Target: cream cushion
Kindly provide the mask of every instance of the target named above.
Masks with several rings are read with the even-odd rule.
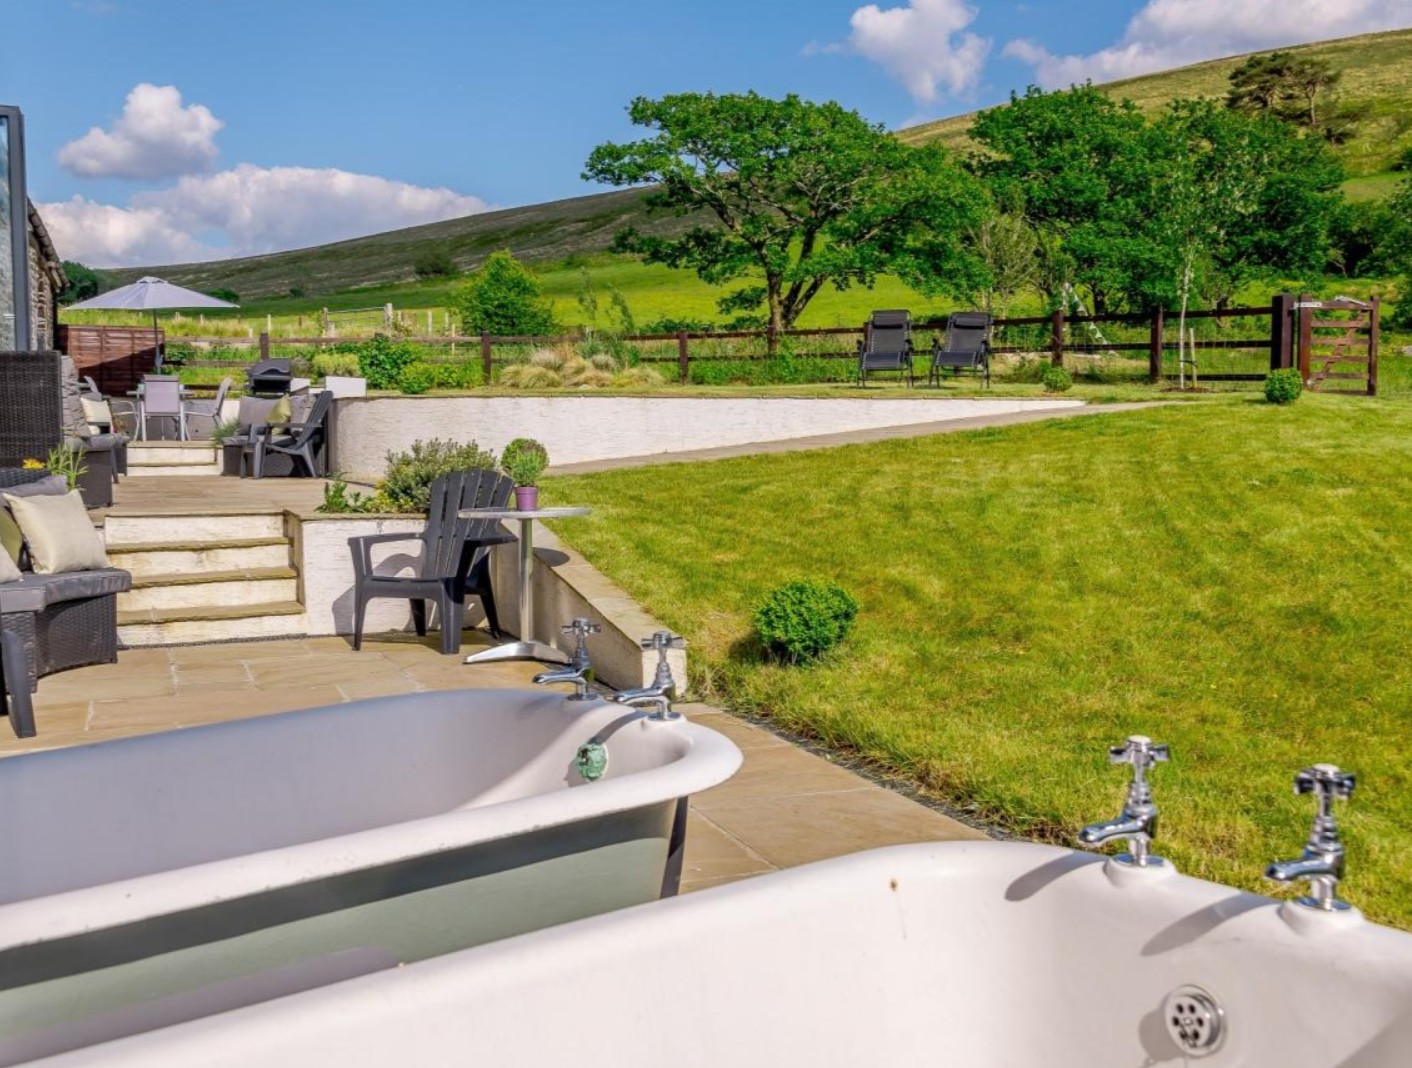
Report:
[[[22,574],[8,552],[0,550],[0,584],[17,581],[21,578]]]
[[[37,573],[60,573],[108,567],[108,562],[102,538],[91,523],[79,492],[75,490],[61,496],[15,497],[5,493],[5,501],[24,535],[29,551],[33,570]]]

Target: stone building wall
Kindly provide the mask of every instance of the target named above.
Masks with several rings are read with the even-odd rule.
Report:
[[[62,264],[38,213],[31,203],[29,210],[28,244],[31,297],[31,349],[45,350],[54,348],[57,331],[57,295],[65,283]]]

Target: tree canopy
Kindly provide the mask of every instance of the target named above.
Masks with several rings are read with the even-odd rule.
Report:
[[[969,164],[990,187],[996,201],[1037,229],[1042,263],[1038,283],[1055,305],[1064,281],[1088,288],[1097,313],[1119,304],[1137,308],[1177,305],[1192,294],[1227,303],[1242,283],[1261,270],[1312,274],[1326,262],[1329,231],[1339,210],[1340,166],[1322,139],[1307,137],[1277,119],[1225,109],[1209,101],[1178,101],[1154,121],[1146,120],[1129,102],[1115,102],[1089,85],[1052,93],[1034,89],[979,117],[972,132],[981,147]]]
[[[554,328],[552,305],[542,298],[539,284],[531,273],[506,249],[492,253],[468,278],[459,291],[457,305],[463,331],[469,334],[482,332],[501,336],[530,336],[551,334]]]
[[[1287,51],[1252,55],[1231,73],[1227,104],[1230,108],[1250,114],[1274,116],[1312,129],[1319,129],[1319,101],[1321,96],[1330,97],[1341,80],[1342,72],[1334,70],[1328,61]]]
[[[772,336],[791,326],[823,286],[868,285],[885,270],[926,292],[970,292],[986,271],[961,235],[983,220],[988,210],[983,189],[938,146],[910,147],[836,103],[810,103],[792,95],[775,101],[752,93],[737,95],[686,93],[633,101],[628,110],[633,124],[655,131],[654,136],[625,144],[605,143],[592,150],[583,177],[615,186],[655,183],[648,207],[686,217],[709,211],[715,224],[697,222],[673,237],[627,230],[618,235],[614,248],[639,254],[649,261],[691,269],[714,285],[756,276],[764,281],[723,299],[722,310],[765,309]]]
[[[62,265],[67,282],[65,286],[57,295],[56,300],[62,304],[70,304],[89,299],[113,288],[111,281],[106,275],[79,262],[64,260]]]

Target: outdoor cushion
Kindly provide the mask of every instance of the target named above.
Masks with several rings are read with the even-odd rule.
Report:
[[[70,491],[64,476],[50,475],[29,483],[5,487],[3,493],[8,496],[21,498],[36,496],[62,496]]]
[[[80,401],[82,405],[89,432],[95,435],[108,432],[100,428],[105,426],[110,430],[115,426],[114,417],[109,403],[106,399],[99,397],[81,396]]]
[[[24,546],[23,535],[18,525],[6,508],[0,508],[0,548],[4,549],[3,555],[9,558],[17,567],[20,563]]]
[[[272,398],[242,397],[239,402],[237,420],[243,434],[248,433],[250,427],[257,424],[266,424],[273,421],[270,416],[278,401]]]
[[[267,422],[271,424],[290,422],[293,411],[293,402],[290,396],[286,394],[278,399],[270,411]]]
[[[131,574],[124,570],[106,567],[100,569],[34,576],[34,580],[44,584],[45,604],[52,604],[124,592],[131,588]]]
[[[17,497],[6,491],[5,499],[28,544],[34,571],[39,574],[48,574],[108,567],[108,562],[102,539],[90,521],[80,493],[76,490],[61,496]]]
[[[0,585],[18,581],[23,577],[16,562],[7,552],[0,552]]]

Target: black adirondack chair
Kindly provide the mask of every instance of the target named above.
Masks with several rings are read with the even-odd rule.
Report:
[[[490,470],[466,470],[442,476],[432,484],[428,522],[421,534],[384,534],[349,538],[355,573],[354,649],[360,649],[368,600],[390,597],[410,600],[416,634],[426,636],[426,600],[435,600],[439,610],[442,654],[453,655],[459,651],[467,595],[480,597],[492,637],[501,637],[489,571],[489,546],[514,541],[514,536],[503,532],[497,519],[459,518],[459,510],[505,508],[515,485],[509,477]],[[375,574],[370,551],[373,545],[418,540],[424,543],[418,575],[398,577]]]
[[[255,478],[264,477],[265,461],[272,455],[289,456],[293,462],[292,473],[298,474],[301,463],[309,477],[322,477],[327,434],[326,426],[333,399],[332,392],[322,391],[317,395],[307,416],[302,422],[274,423],[252,427],[250,440],[242,453],[241,474],[245,473],[246,456],[253,458],[252,473]]]
[[[910,313],[905,310],[884,310],[873,312],[865,328],[865,336],[858,344],[858,382],[864,386],[870,373],[890,371],[905,374],[909,386],[913,384],[913,343],[911,335]]]
[[[945,345],[938,339],[934,339],[931,365],[927,383],[940,385],[943,370],[951,370],[953,377],[963,372],[972,372],[981,376],[987,389],[990,384],[989,341],[993,317],[988,312],[954,312],[948,319]]]

